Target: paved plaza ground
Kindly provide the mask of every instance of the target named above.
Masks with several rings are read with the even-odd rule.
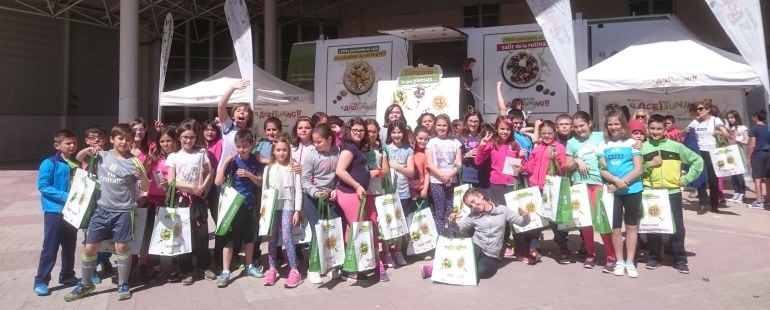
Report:
[[[71,289],[55,286],[58,267],[54,270],[51,296],[39,297],[33,293],[33,281],[42,242],[42,218],[36,181],[35,164],[0,165],[0,285],[0,309],[304,309],[601,309],[770,309],[770,211],[748,209],[743,205],[731,204],[719,214],[696,215],[693,207],[686,203],[685,219],[687,235],[686,244],[691,274],[680,274],[672,268],[670,258],[664,262],[665,266],[652,271],[644,269],[644,256],[640,258],[638,279],[603,274],[600,267],[590,270],[582,268],[582,264],[559,265],[547,255],[556,249],[549,232],[545,234],[546,242],[540,242],[544,260],[535,266],[527,266],[517,261],[503,259],[502,268],[491,280],[482,280],[477,287],[460,287],[436,284],[420,279],[418,270],[423,261],[410,261],[409,265],[389,271],[391,281],[386,283],[366,282],[353,285],[345,282],[332,282],[319,286],[306,282],[297,288],[289,290],[282,287],[285,274],[275,287],[262,287],[262,279],[239,277],[228,288],[218,289],[213,281],[200,280],[191,286],[183,286],[179,283],[132,287],[133,299],[117,302],[115,285],[108,280],[97,286],[96,294],[79,301],[64,303],[63,296]],[[572,232],[569,245],[577,251],[579,234]],[[76,272],[80,273],[80,248],[77,255]],[[603,251],[597,236],[599,251]]]

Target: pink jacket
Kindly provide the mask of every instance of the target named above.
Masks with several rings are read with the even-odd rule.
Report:
[[[566,166],[566,151],[565,146],[560,143],[552,142],[551,144],[547,144],[540,142],[534,147],[527,163],[523,165],[523,169],[529,176],[529,186],[538,186],[541,190],[544,186],[545,178],[549,172],[548,170],[551,159],[551,153],[553,150],[558,167],[555,167],[555,175],[561,176],[564,174]]]
[[[506,185],[506,186],[514,184],[514,177],[502,173],[506,157],[520,158],[522,161],[522,167],[525,163],[525,158],[518,156],[521,148],[518,144],[513,143],[513,145],[507,144],[496,147],[492,141],[477,147],[477,152],[474,160],[476,165],[480,165],[487,160],[491,160],[490,184],[501,185]]]

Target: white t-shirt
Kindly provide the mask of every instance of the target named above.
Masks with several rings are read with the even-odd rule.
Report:
[[[688,126],[690,128],[695,128],[698,140],[698,145],[701,151],[710,151],[715,149],[717,145],[716,139],[714,135],[715,131],[715,127],[720,127],[725,126],[721,119],[712,116],[708,119],[704,121],[700,121],[696,119],[691,122]]]
[[[452,138],[443,139],[437,138],[431,138],[426,146],[426,149],[432,150],[433,156],[433,164],[439,169],[449,171],[456,169],[455,165],[457,164],[455,161],[457,152],[460,152],[461,143],[457,140]],[[431,175],[430,179],[430,183],[439,184],[443,183],[439,179]],[[457,176],[452,176],[452,183],[457,183]]]
[[[734,137],[736,141],[740,144],[744,139],[748,131],[748,127],[743,125],[739,125],[731,130],[735,131],[734,132]]]
[[[194,153],[188,153],[182,150],[175,153],[170,154],[166,160],[166,166],[174,168],[176,175],[175,179],[177,183],[194,184],[202,185],[203,179],[203,166],[210,163],[207,155],[205,149],[194,150]],[[191,192],[187,189],[181,189],[180,187],[179,191],[184,192]]]

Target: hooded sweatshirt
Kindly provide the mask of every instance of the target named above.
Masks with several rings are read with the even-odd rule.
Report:
[[[473,231],[472,241],[476,245],[480,247],[485,256],[495,258],[499,258],[502,247],[503,238],[507,224],[515,224],[521,226],[527,225],[530,219],[528,215],[522,217],[512,211],[507,207],[503,205],[498,205],[493,207],[490,212],[472,213],[466,216],[450,225],[450,229],[462,233],[467,233]]]
[[[301,180],[302,189],[305,193],[314,197],[317,192],[324,190],[330,190],[335,188],[337,184],[337,178],[335,172],[340,152],[339,148],[332,145],[328,152],[321,152],[314,148],[308,149],[302,165]]]

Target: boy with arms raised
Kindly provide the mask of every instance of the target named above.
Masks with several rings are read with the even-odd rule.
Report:
[[[132,128],[127,124],[114,125],[111,131],[110,141],[115,149],[108,151],[103,151],[97,147],[89,147],[80,151],[76,157],[81,161],[86,161],[91,156],[95,156],[97,164],[97,178],[100,185],[101,193],[88,227],[85,247],[82,259],[82,272],[83,278],[73,291],[65,295],[65,301],[69,302],[84,297],[93,291],[95,287],[91,280],[97,263],[97,253],[100,244],[103,240],[114,239],[117,256],[118,282],[118,300],[125,300],[131,297],[128,282],[131,260],[129,252],[129,243],[133,238],[133,212],[137,205],[136,200],[137,193],[136,186],[139,182],[141,191],[147,191],[149,187],[149,182],[141,162],[131,154],[131,146],[133,141]]]

